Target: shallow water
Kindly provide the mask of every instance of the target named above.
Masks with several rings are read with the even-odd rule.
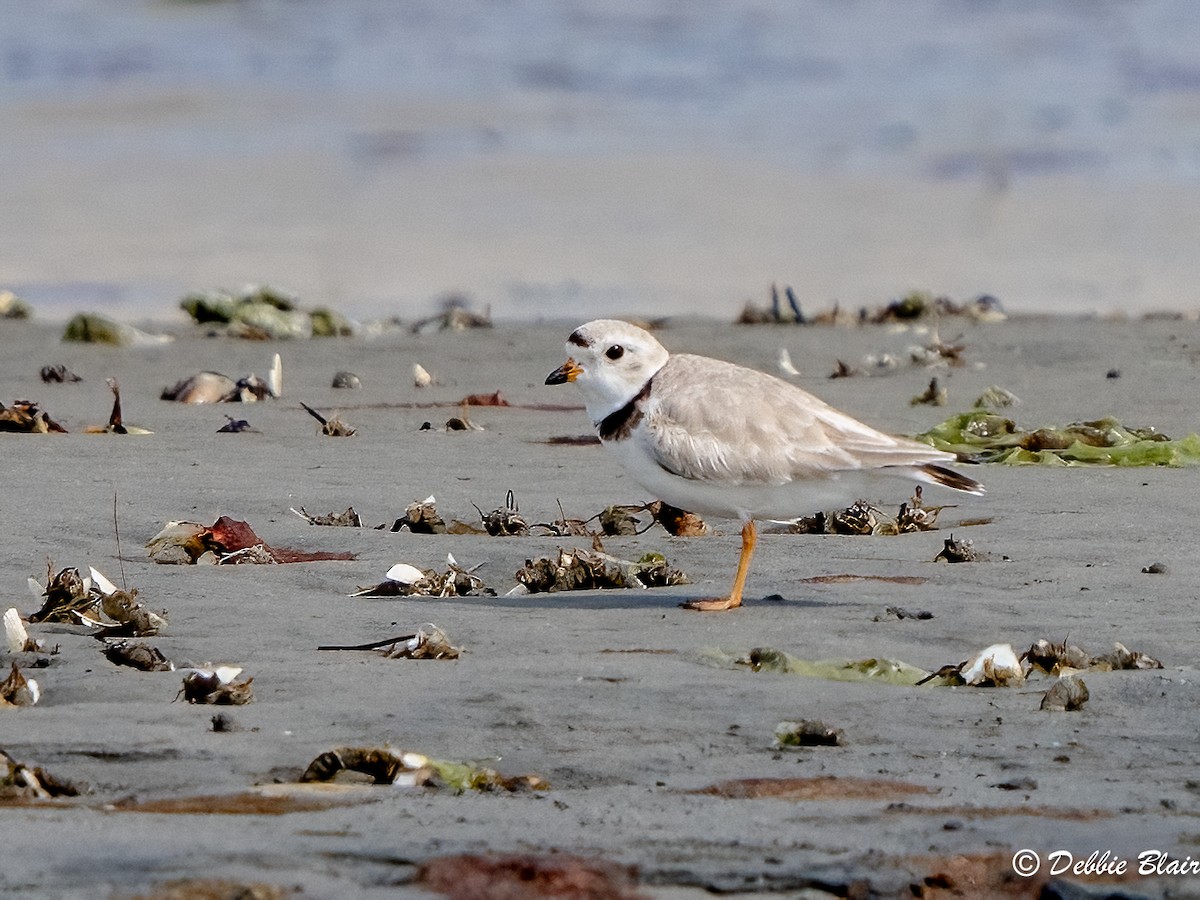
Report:
[[[463,289],[507,315],[526,317],[638,306],[723,315],[786,271],[788,253],[811,272],[829,255],[809,237],[769,254],[748,230],[753,212],[724,217],[741,199],[778,229],[796,218],[846,217],[835,249],[890,240],[869,230],[876,213],[855,196],[904,185],[893,206],[929,194],[984,238],[959,252],[914,209],[916,251],[880,249],[881,283],[963,292],[1007,290],[1010,307],[1044,309],[1172,307],[1193,273],[1161,240],[1197,225],[1185,212],[1163,211],[1157,197],[1195,190],[1199,174],[1200,6],[1186,2],[999,4],[938,0],[899,5],[879,2],[382,2],[59,2],[31,5],[4,1],[0,51],[0,151],[7,170],[0,279],[46,310],[87,306],[147,314],[172,307],[182,289],[250,280],[281,282],[368,315],[423,308],[441,291]],[[1049,181],[1100,200],[1099,218],[1132,218],[1079,241],[1102,260],[1123,253],[1133,260],[1090,279],[1050,268],[1038,284],[1006,279],[986,258],[1021,253],[999,228],[1054,231],[1045,208],[1020,206],[1019,198]],[[647,255],[738,256],[749,271],[706,292],[714,277],[685,259],[672,269],[637,255],[648,240]],[[876,282],[816,273],[810,301],[878,302]],[[965,276],[968,261],[925,262],[926,246],[986,259]],[[990,203],[1014,196],[1018,222],[996,226]]]

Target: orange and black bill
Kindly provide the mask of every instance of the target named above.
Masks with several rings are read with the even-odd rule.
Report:
[[[583,370],[573,359],[569,358],[564,364],[547,376],[545,384],[550,385],[560,384],[574,381]]]

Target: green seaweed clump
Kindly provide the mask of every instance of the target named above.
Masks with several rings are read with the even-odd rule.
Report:
[[[1011,419],[981,409],[953,416],[915,438],[974,462],[1014,465],[1041,465],[1064,466],[1090,465],[1179,467],[1200,465],[1200,436],[1194,433],[1175,441],[1154,429],[1126,426],[1113,417],[1024,431]]]

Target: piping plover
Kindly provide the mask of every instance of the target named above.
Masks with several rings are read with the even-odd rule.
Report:
[[[618,320],[595,320],[577,328],[566,341],[567,361],[547,377],[546,384],[577,383],[600,438],[641,486],[669,504],[701,514],[741,520],[742,549],[730,596],[684,604],[696,610],[722,610],[740,606],[747,572],[757,539],[755,519],[790,519],[815,507],[855,500],[879,476],[907,477],[971,494],[983,494],[983,485],[939,464],[954,461],[955,456],[913,441],[884,434],[835,409],[814,396],[771,375],[707,357],[669,353],[649,332]]]

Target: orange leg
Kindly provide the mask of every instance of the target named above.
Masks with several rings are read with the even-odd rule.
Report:
[[[732,609],[741,606],[743,591],[751,559],[757,543],[757,533],[753,520],[745,523],[741,532],[742,544],[738,567],[729,597],[697,600],[682,604],[684,608],[702,611],[719,611]]]

